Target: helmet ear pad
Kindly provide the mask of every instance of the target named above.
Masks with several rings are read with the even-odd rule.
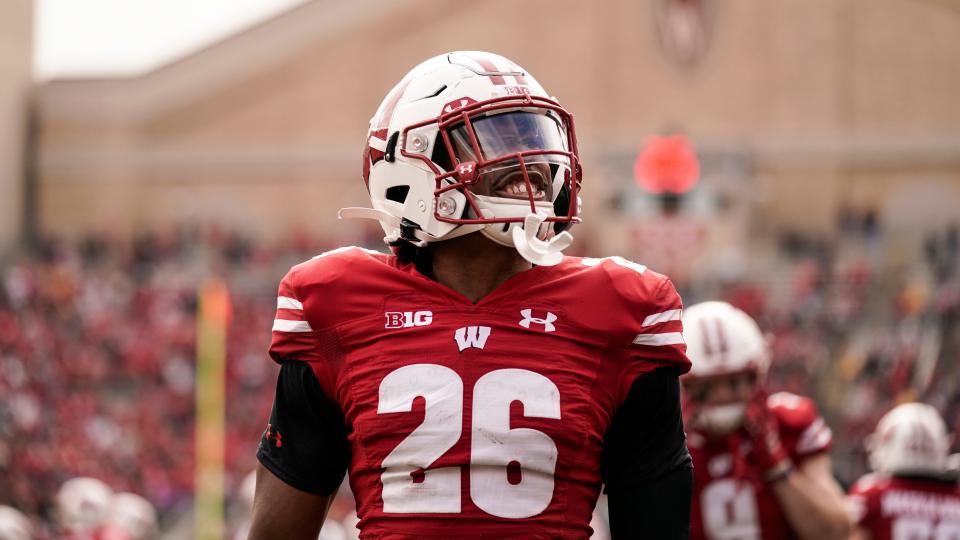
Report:
[[[409,221],[417,224],[423,232],[434,237],[441,237],[451,232],[457,225],[436,220],[434,214],[434,186],[435,182],[433,173],[406,162],[396,161],[390,164],[390,175],[371,175],[369,187],[370,193],[378,195],[372,197],[374,207],[379,210],[383,210],[395,215],[399,214]],[[461,209],[466,208],[466,197],[458,191],[452,190],[442,196],[450,199],[454,208]],[[407,188],[402,201],[390,195],[397,192],[398,188]],[[401,234],[399,230],[384,230],[388,236]],[[386,165],[384,160],[373,165],[374,168]]]

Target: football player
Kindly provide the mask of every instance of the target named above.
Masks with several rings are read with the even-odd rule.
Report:
[[[158,537],[158,524],[156,510],[152,504],[142,496],[128,492],[116,493],[111,502],[111,508],[106,522],[108,526],[124,536],[132,540],[149,540]]]
[[[842,491],[832,475],[830,455],[831,433],[810,399],[787,393],[765,394],[762,382],[771,360],[767,340],[753,319],[744,312],[725,302],[702,302],[686,309],[683,318],[688,353],[694,367],[683,379],[685,412],[689,434],[688,446],[693,459],[695,475],[690,537],[697,539],[818,539],[845,538],[850,528]]]
[[[363,154],[363,177],[374,208],[344,208],[341,217],[378,219],[393,255],[355,248],[336,249],[294,267],[280,283],[270,354],[281,367],[272,413],[261,442],[251,538],[315,538],[331,500],[346,471],[357,502],[361,538],[588,538],[591,513],[605,483],[614,538],[684,538],[688,527],[691,470],[683,432],[678,376],[689,368],[681,332],[681,300],[668,278],[621,258],[573,258],[561,253],[573,241],[568,229],[578,221],[581,169],[572,116],[527,72],[501,55],[468,51],[438,55],[415,68],[387,95],[371,122]]]
[[[104,524],[109,514],[114,493],[110,487],[99,479],[88,477],[77,477],[65,481],[59,489],[55,497],[55,513],[56,519],[62,531],[61,537],[76,540],[83,540],[95,538]]]
[[[948,456],[950,440],[945,424],[935,408],[921,403],[907,403],[895,407],[880,420],[874,433],[866,441],[872,473],[865,476],[855,483],[850,492],[850,499],[857,524],[855,538],[863,540],[960,540],[960,489],[955,472],[948,469]]]
[[[0,540],[32,540],[33,536],[33,528],[28,518],[23,514],[14,508],[7,506],[0,506]]]

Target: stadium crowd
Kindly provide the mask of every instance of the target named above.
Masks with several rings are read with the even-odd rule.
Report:
[[[76,476],[98,477],[115,490],[141,494],[157,507],[163,526],[190,514],[194,467],[194,372],[197,289],[209,276],[222,276],[228,283],[233,308],[227,348],[227,488],[232,514],[238,514],[240,483],[254,466],[256,445],[269,412],[276,370],[266,356],[274,310],[276,281],[290,265],[337,245],[302,234],[289,244],[266,246],[214,229],[187,228],[168,233],[144,235],[129,243],[93,237],[80,242],[48,241],[0,268],[0,456],[0,504],[18,508],[35,519],[40,538],[54,537],[52,498],[63,481]],[[894,403],[921,398],[939,408],[954,433],[960,432],[960,394],[956,369],[960,355],[960,250],[956,228],[934,233],[915,256],[916,265],[892,272],[872,256],[843,257],[843,242],[868,242],[878,232],[841,230],[826,244],[786,238],[779,252],[790,269],[784,301],[777,301],[767,281],[744,279],[713,290],[692,284],[680,287],[689,305],[715,293],[753,315],[773,336],[774,362],[769,383],[772,390],[785,389],[815,397],[834,431],[836,474],[847,485],[866,470],[862,439]]]

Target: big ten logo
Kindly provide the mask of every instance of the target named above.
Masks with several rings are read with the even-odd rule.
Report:
[[[530,89],[526,86],[505,86],[504,89],[507,95],[512,96],[523,96],[530,95]]]
[[[400,328],[407,328],[431,325],[433,316],[432,311],[405,311],[403,312],[385,312],[386,321],[385,328],[389,329]]]

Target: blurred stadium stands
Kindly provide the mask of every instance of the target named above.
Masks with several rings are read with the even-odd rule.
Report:
[[[0,298],[0,392],[7,396],[0,412],[0,504],[11,504],[36,515],[49,517],[51,496],[62,481],[77,474],[99,477],[115,488],[145,494],[159,509],[167,525],[189,514],[193,479],[193,396],[196,290],[213,271],[227,279],[234,307],[228,342],[227,487],[233,501],[242,478],[253,468],[255,448],[269,410],[276,370],[266,356],[277,279],[290,265],[337,245],[335,239],[302,237],[293,244],[265,245],[224,231],[183,228],[122,242],[93,237],[77,242],[49,240],[3,269],[3,289]],[[853,482],[866,468],[862,442],[881,414],[898,402],[922,397],[943,411],[955,433],[960,426],[960,394],[956,370],[960,353],[960,254],[955,227],[930,236],[926,245],[918,246],[914,266],[881,273],[870,256],[844,257],[842,247],[847,241],[861,246],[863,231],[844,231],[818,242],[794,236],[785,237],[778,255],[783,271],[775,277],[751,277],[710,290],[693,283],[679,285],[687,303],[718,295],[753,313],[773,336],[775,356],[770,387],[816,396],[837,436],[836,471],[843,483]]]

